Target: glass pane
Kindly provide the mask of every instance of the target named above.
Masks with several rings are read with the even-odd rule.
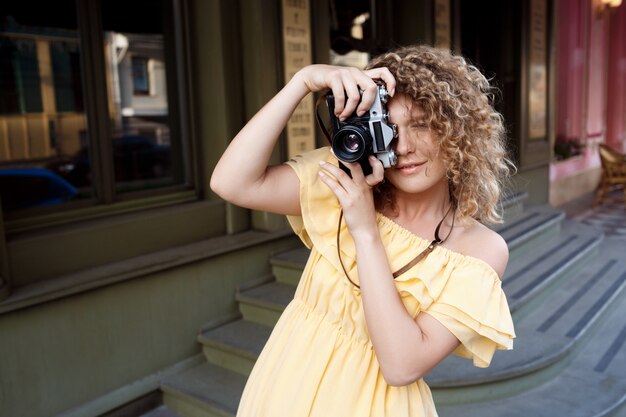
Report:
[[[82,73],[76,7],[73,0],[46,2],[22,0],[18,2],[4,2],[0,9],[0,195],[4,212],[36,207],[60,205],[68,202],[92,197],[91,168],[87,143],[87,123],[84,108]]]
[[[143,94],[150,94],[149,84],[150,82],[149,76],[150,74],[148,67],[149,59],[140,57],[132,57],[132,68],[133,86],[133,90],[134,94],[138,95]]]
[[[185,182],[185,174],[183,152],[184,144],[177,127],[176,116],[172,111],[176,98],[169,95],[178,90],[170,84],[176,80],[172,72],[175,67],[173,48],[173,26],[170,22],[172,5],[170,0],[140,0],[129,2],[125,0],[108,0],[102,3],[103,26],[105,43],[104,48],[107,76],[112,148],[116,191],[120,193],[168,186]]]
[[[370,60],[370,51],[374,49],[376,40],[372,36],[371,0],[357,0],[349,2],[343,2],[335,0],[331,0],[330,4],[331,22],[331,43],[330,58],[331,64],[364,68]]]

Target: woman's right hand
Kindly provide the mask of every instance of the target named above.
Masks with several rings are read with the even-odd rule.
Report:
[[[293,111],[308,93],[331,89],[335,98],[335,114],[341,119],[348,117],[357,109],[358,115],[367,112],[373,103],[376,95],[376,85],[373,79],[380,79],[386,83],[389,94],[393,95],[395,88],[395,80],[387,68],[378,68],[364,71],[354,68],[319,65],[310,65],[297,72],[287,85],[273,98],[247,123],[230,143],[213,171],[210,184],[212,190],[224,199],[243,207],[283,214],[298,215],[301,211],[299,196],[299,180],[292,168],[283,164],[268,168],[268,162],[275,144]],[[363,90],[363,98],[359,105],[359,89]]]
[[[294,81],[301,80],[312,93],[330,89],[334,97],[335,115],[342,121],[356,111],[359,116],[366,113],[375,101],[377,86],[374,79],[381,79],[385,84],[389,95],[393,96],[395,92],[396,82],[390,71],[384,67],[367,70],[361,70],[357,68],[318,64],[305,67],[294,75]],[[362,99],[358,89],[363,90]]]

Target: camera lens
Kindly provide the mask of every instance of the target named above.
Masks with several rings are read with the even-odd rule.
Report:
[[[357,152],[359,149],[361,143],[360,139],[356,134],[352,133],[349,133],[344,139],[343,147],[349,152]]]
[[[332,148],[334,153],[337,158],[345,162],[354,162],[362,158],[365,154],[369,152],[371,147],[371,137],[368,131],[356,125],[348,125],[338,130],[334,136],[332,142]]]

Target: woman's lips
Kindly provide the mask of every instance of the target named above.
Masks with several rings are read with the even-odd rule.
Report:
[[[396,170],[403,174],[409,175],[414,173],[420,170],[422,166],[427,162],[425,161],[423,162],[407,163],[403,163],[399,165],[396,166],[395,169]]]

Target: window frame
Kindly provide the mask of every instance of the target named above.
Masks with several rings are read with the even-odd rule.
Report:
[[[105,285],[103,278],[115,273],[117,266],[132,268],[137,259],[152,253],[176,253],[181,245],[200,244],[233,233],[233,222],[239,224],[239,217],[234,221],[233,208],[207,189],[213,161],[221,151],[221,145],[202,146],[200,133],[208,131],[193,113],[213,115],[215,110],[224,110],[222,105],[213,108],[228,93],[212,94],[209,101],[201,97],[203,93],[195,88],[198,82],[192,79],[208,72],[224,73],[224,62],[214,59],[215,53],[200,64],[191,55],[198,53],[198,45],[193,42],[196,18],[193,11],[199,6],[191,0],[173,0],[167,3],[172,17],[164,28],[168,42],[175,42],[175,47],[166,47],[167,62],[175,62],[175,68],[168,72],[168,96],[171,90],[185,91],[175,103],[170,101],[172,119],[179,120],[180,135],[184,135],[190,162],[185,166],[189,171],[187,184],[160,189],[157,193],[146,191],[121,194],[104,205],[78,201],[64,206],[64,210],[33,212],[31,216],[0,215],[0,262],[7,270],[0,275],[13,289],[6,302],[22,297],[28,291],[52,291],[58,285],[75,285],[83,289],[85,284],[74,280],[86,273],[97,281],[93,285]],[[100,50],[102,35],[99,12],[100,1],[76,0],[80,29],[86,26],[94,28],[89,32],[81,31],[81,46],[90,55],[83,58],[89,68],[85,69],[85,109],[92,114],[89,123],[90,132],[108,141],[108,100],[96,100],[108,96],[103,62],[105,53],[93,53]],[[225,137],[227,126],[219,116],[217,120],[205,121],[212,136]],[[95,151],[112,158],[112,149],[99,147]],[[94,167],[102,172],[114,166],[110,158],[109,163]],[[210,38],[208,48],[218,48],[221,41]],[[209,14],[211,22],[221,25],[218,15]],[[0,301],[5,291],[3,286],[0,290]],[[233,116],[226,112],[224,119]],[[209,84],[214,86],[214,77]]]
[[[76,8],[83,80],[83,95],[88,135],[88,143],[92,160],[91,167],[94,180],[92,184],[93,197],[78,201],[69,201],[55,207],[36,207],[5,213],[2,218],[6,233],[18,233],[39,228],[134,211],[200,200],[202,193],[196,185],[202,183],[199,179],[198,147],[194,140],[192,124],[191,53],[191,39],[187,23],[189,19],[186,12],[187,0],[166,0],[166,5],[172,13],[163,29],[169,36],[164,36],[164,56],[167,66],[166,75],[170,131],[182,138],[179,151],[183,172],[183,182],[163,187],[125,192],[117,192],[114,171],[113,149],[110,145],[109,103],[104,46],[105,36],[102,23],[101,0],[75,0]]]

